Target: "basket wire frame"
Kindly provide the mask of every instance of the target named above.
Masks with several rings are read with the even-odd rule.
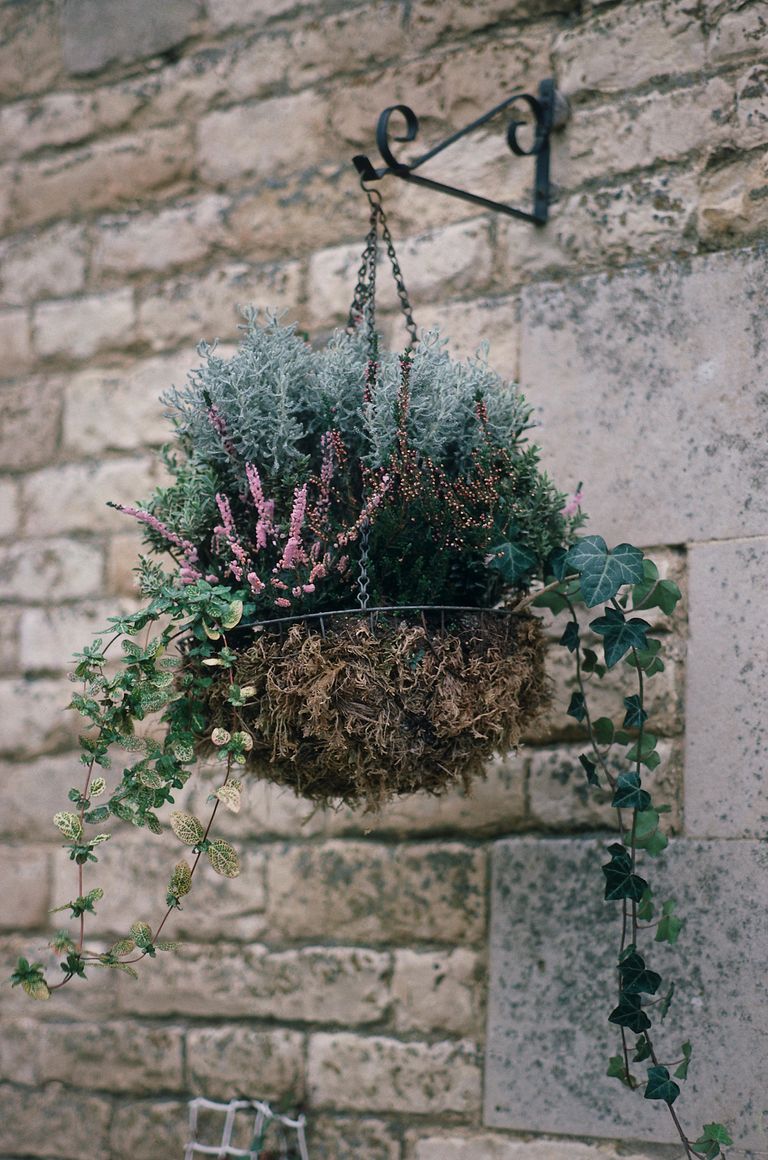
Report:
[[[299,1160],[309,1160],[305,1131],[306,1121],[303,1113],[294,1118],[274,1111],[266,1101],[233,1099],[226,1104],[201,1097],[189,1101],[189,1139],[185,1147],[184,1160],[193,1160],[194,1156],[205,1155],[215,1157],[221,1160],[228,1158],[241,1158],[245,1160],[260,1160],[263,1154],[265,1134],[271,1125],[276,1125],[280,1133],[281,1157],[287,1160],[297,1149]],[[197,1141],[198,1117],[200,1110],[218,1112],[225,1116],[220,1144],[204,1144]],[[253,1118],[252,1143],[248,1149],[238,1148],[231,1143],[236,1123],[241,1123],[245,1114]],[[289,1132],[294,1134],[294,1143],[289,1138]]]

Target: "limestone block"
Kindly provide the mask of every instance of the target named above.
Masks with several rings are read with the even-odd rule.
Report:
[[[741,148],[750,148],[764,145],[768,139],[768,112],[766,112],[766,96],[768,92],[768,67],[764,64],[756,64],[737,83],[736,97],[737,117],[737,126],[735,134],[735,144]]]
[[[214,30],[221,30],[236,26],[250,27],[277,19],[294,8],[293,0],[207,0],[208,19]]]
[[[607,788],[598,789],[589,785],[578,759],[580,753],[590,754],[590,747],[585,743],[580,747],[555,747],[536,750],[532,757],[528,782],[530,816],[537,828],[570,832],[586,829],[616,829],[616,811],[610,807],[611,793]],[[656,803],[670,806],[671,810],[664,818],[664,831],[679,827],[682,790],[682,761],[680,746],[662,740],[657,747],[662,763],[653,771],[643,770],[643,782],[652,793]],[[612,772],[626,772],[628,765],[617,761],[611,761]]]
[[[617,1160],[618,1154],[613,1148],[563,1139],[519,1140],[497,1133],[449,1129],[442,1132],[425,1134],[424,1130],[412,1129],[407,1133],[406,1160]],[[644,1160],[637,1152],[622,1152],[621,1156],[626,1160]],[[645,1160],[651,1160],[652,1153]]]
[[[201,9],[200,0],[165,0],[161,6],[146,0],[135,0],[128,6],[120,0],[70,0],[61,7],[60,15],[64,62],[72,74],[88,74],[97,72],[114,61],[128,63],[161,53],[180,44],[194,32]]]
[[[165,480],[165,472],[156,459],[122,457],[98,463],[71,464],[43,469],[26,477],[23,484],[23,509],[25,513],[27,534],[34,536],[74,531],[114,531],[126,526],[127,517],[106,506],[108,501],[130,505],[139,501]]]
[[[223,215],[229,201],[223,197],[212,195],[180,203],[154,213],[140,211],[130,215],[113,215],[100,219],[94,231],[94,247],[92,257],[92,268],[96,276],[111,272],[123,275],[142,270],[162,271],[172,267],[194,262],[205,257],[224,237]]]
[[[75,294],[83,289],[85,280],[85,232],[82,226],[63,223],[44,231],[37,231],[31,236],[7,239],[0,247],[0,301],[5,305],[24,305],[45,297],[61,297]]]
[[[367,1117],[356,1118],[313,1113],[308,1122],[308,1145],[312,1156],[328,1160],[334,1157],[363,1157],[367,1160],[401,1160],[401,1146],[397,1127],[380,1120]]]
[[[0,849],[0,879],[7,884],[13,883],[13,888],[0,892],[0,929],[6,930],[35,928],[46,924],[50,902],[49,855],[47,849],[26,845],[22,846],[5,846]]]
[[[17,673],[18,669],[18,619],[16,610],[9,607],[0,608],[0,667],[7,674]]]
[[[768,35],[768,8],[764,0],[756,0],[735,10],[728,4],[709,35],[708,54],[711,63],[718,64],[745,55],[750,55],[757,58],[765,52]]]
[[[174,355],[135,361],[124,367],[91,368],[68,377],[64,392],[63,443],[66,451],[82,455],[97,455],[110,450],[127,451],[158,445],[168,440],[172,432],[159,397],[172,386],[183,387],[188,373],[200,361],[191,347]]]
[[[94,934],[127,937],[128,928],[136,920],[146,921],[155,929],[165,911],[165,897],[173,867],[186,856],[188,863],[192,861],[188,848],[183,846],[170,834],[159,836],[118,824],[112,840],[100,849],[96,883],[104,889],[104,897],[97,907],[97,914],[88,918],[89,930]],[[174,911],[163,929],[163,935],[172,940],[192,935],[199,938],[203,930],[209,939],[220,937],[249,940],[264,934],[264,910],[263,857],[259,851],[240,850],[241,874],[237,879],[226,879],[214,873],[205,857],[195,874],[192,892],[182,908]],[[62,906],[69,899],[76,884],[71,863],[64,852],[56,851],[54,858],[54,891]]]
[[[447,1112],[475,1114],[481,1098],[479,1055],[474,1043],[464,1040],[427,1043],[413,1041],[405,1042],[381,1036],[365,1037],[343,1032],[313,1034],[309,1041],[308,1081],[313,1104],[319,1108],[330,1107],[368,1112],[387,1111],[417,1114],[441,1114]]]
[[[401,269],[411,296],[417,300],[420,296],[482,287],[490,275],[491,255],[487,224],[484,220],[474,220],[431,231],[400,243],[398,250]],[[318,252],[311,257],[309,269],[309,299],[314,323],[320,325],[347,317],[360,260],[360,245],[353,245]],[[394,282],[390,275],[386,254],[382,254],[377,275],[377,296],[381,309],[391,309],[397,300]]]
[[[61,410],[61,380],[36,378],[22,379],[0,386],[0,406],[2,410],[2,423],[0,427],[0,461],[4,469],[28,469],[49,463],[54,456],[58,440]]]
[[[29,155],[44,147],[61,147],[79,142],[97,133],[121,128],[141,105],[139,93],[124,86],[112,86],[95,94],[79,92],[54,92],[35,100],[17,102],[0,110],[0,153],[8,157]]]
[[[6,1025],[6,1036],[0,1047],[0,1071],[3,1079],[37,1085],[53,1081],[70,1083],[74,1075],[80,1087],[107,1091],[146,1094],[159,1090],[178,1090],[182,1088],[182,1062],[183,1034],[181,1028],[112,1021],[39,1024],[37,1019],[27,1017]],[[14,1074],[20,1060],[26,1069],[23,1078]]]
[[[388,980],[392,964],[388,953],[355,947],[305,947],[277,952],[252,941],[245,946],[230,941],[234,932],[222,928],[219,941],[212,944],[185,941],[176,952],[142,966],[140,985],[125,976],[120,979],[120,1009],[127,1012],[162,1015],[170,1013],[286,1020],[295,1023],[362,1025],[382,1020],[390,1000]],[[193,895],[185,905],[196,917],[196,939],[210,935],[207,915]],[[181,974],[185,980],[182,988],[175,984]]]
[[[395,1001],[394,1026],[398,1032],[439,1032],[476,1038],[482,1035],[482,1015],[484,1008],[485,969],[479,955],[465,948],[457,948],[451,951],[422,952],[404,949],[396,951],[392,981],[392,996]]]
[[[481,939],[484,923],[484,851],[454,842],[389,846],[353,841],[334,841],[316,845],[275,846],[269,849],[267,866],[269,927],[272,932],[291,938],[361,939],[379,943],[425,940],[450,943]]]
[[[768,500],[763,481],[768,478],[765,434],[768,428],[762,359],[768,316],[753,289],[765,280],[767,259],[761,251],[740,250],[655,267],[571,281],[566,286],[529,288],[523,295],[522,388],[537,405],[542,425],[537,433],[545,465],[564,488],[583,477],[583,463],[590,462],[589,496],[590,526],[612,543],[627,541],[643,545],[764,533]]]
[[[606,1017],[615,1003],[615,956],[620,936],[620,905],[602,901],[606,841],[511,839],[497,843],[494,852],[485,1124],[529,1132],[553,1132],[674,1142],[677,1134],[665,1106],[630,1092],[605,1075],[607,1058],[616,1052],[619,1036]],[[656,899],[675,898],[686,923],[677,948],[642,939],[650,965],[677,984],[670,1017],[654,1036],[661,1059],[676,1059],[681,1041],[689,1040],[695,1045],[691,1070],[678,1106],[688,1131],[716,1119],[730,1126],[738,1147],[760,1149],[765,1141],[762,1119],[767,1078],[762,1014],[768,995],[764,973],[754,968],[768,954],[768,915],[755,903],[757,883],[764,882],[768,863],[761,842],[677,840],[648,868]]]
[[[202,178],[209,183],[228,183],[234,179],[251,175],[270,176],[277,171],[297,172],[328,159],[327,109],[324,99],[312,90],[297,94],[260,101],[257,105],[244,104],[206,114],[199,123],[197,139],[197,159]]]
[[[127,288],[81,298],[39,303],[33,311],[34,342],[37,353],[42,357],[62,356],[66,358],[81,359],[89,357],[98,351],[112,347],[129,346],[133,342],[135,318],[133,290]]]
[[[16,541],[0,549],[0,597],[20,601],[41,601],[51,602],[93,596],[101,588],[103,568],[103,552],[99,546],[92,543],[61,538]]]
[[[763,231],[768,223],[768,200],[764,194],[768,179],[768,152],[758,151],[734,162],[707,172],[703,177],[698,212],[698,231],[702,239],[711,246],[728,245],[735,239],[742,240]]]
[[[4,378],[10,378],[21,373],[28,371],[35,359],[31,343],[29,313],[24,309],[0,310],[0,341],[3,356],[0,374]]]
[[[656,0],[649,4],[622,6],[597,15],[566,30],[556,39],[553,52],[555,68],[560,87],[569,96],[583,91],[622,92],[662,76],[690,73],[704,65],[706,44],[702,25],[684,0]]]
[[[146,550],[141,532],[138,526],[131,531],[109,537],[106,547],[106,592],[114,595],[136,597],[138,592],[137,577],[134,570],[138,565],[138,555]]]
[[[518,373],[520,334],[520,311],[518,298],[506,297],[484,298],[438,304],[425,303],[416,310],[417,325],[426,329],[437,327],[447,342],[447,348],[452,357],[466,359],[475,357],[484,343],[488,343],[488,362],[491,368],[506,379],[515,380]],[[393,321],[396,328],[400,327],[400,318],[395,314]],[[400,342],[404,341],[399,328]]]
[[[21,667],[25,673],[44,672],[70,672],[74,667],[74,655],[107,628],[107,617],[131,610],[125,601],[122,608],[114,606],[113,602],[94,601],[84,604],[24,609],[20,614],[19,638]]]
[[[0,764],[0,795],[3,804],[0,814],[0,832],[8,838],[21,837],[25,840],[56,842],[60,840],[59,831],[53,826],[52,817],[55,812],[66,807],[68,790],[74,785],[82,782],[82,770],[77,752],[62,755]]]
[[[251,306],[278,311],[286,309],[295,314],[300,292],[301,269],[298,262],[285,262],[253,267],[244,263],[233,263],[198,274],[184,276],[149,290],[143,297],[139,307],[139,334],[156,350],[166,349],[186,340],[191,346],[203,339],[210,342],[214,339],[233,340],[238,337],[238,326],[242,323],[241,308]]]
[[[61,49],[56,9],[43,0],[31,0],[25,4],[8,8],[3,13],[3,34],[0,38],[0,98],[5,101],[14,101],[24,94],[42,92],[53,86],[59,78],[62,70]]]
[[[9,1154],[50,1158],[56,1160],[63,1156],[107,1155],[109,1125],[113,1107],[108,1099],[81,1093],[73,1101],[71,1089],[59,1084],[51,1084],[38,1090],[18,1088],[7,1085],[0,1086],[0,1148]]]
[[[766,680],[768,676],[768,659],[764,645],[764,610],[761,596],[768,564],[768,538],[722,544],[703,544],[692,547],[690,580],[691,610],[686,715],[685,817],[687,834],[705,837],[764,837],[768,825],[768,767],[764,725]]]
[[[553,135],[553,173],[560,188],[571,189],[588,180],[598,178],[603,182],[607,174],[628,172],[638,168],[648,168],[661,161],[675,161],[691,151],[714,146],[729,140],[732,136],[735,108],[733,85],[716,76],[701,85],[624,99],[595,107],[576,107],[564,133]]]
[[[124,134],[19,166],[13,193],[13,204],[17,226],[23,228],[57,217],[99,209],[114,209],[119,206],[132,204],[148,192],[170,184],[188,175],[192,164],[191,151],[186,129],[182,125],[148,130],[138,134]]]
[[[3,478],[0,482],[0,536],[4,537],[13,536],[17,529],[19,521],[18,488],[15,481]]]
[[[295,1104],[301,1100],[304,1092],[304,1036],[299,1032],[283,1030],[264,1031],[241,1027],[197,1028],[189,1031],[187,1038],[187,1063],[190,1087],[205,1094],[210,1098],[229,1099],[238,1094],[252,1098],[273,1099]]]
[[[0,716],[3,726],[0,748],[3,754],[31,756],[52,751],[73,740],[77,735],[79,723],[74,714],[64,711],[72,696],[72,685],[65,679],[39,679],[35,680],[1,679],[0,684]]]
[[[156,1160],[160,1157],[181,1156],[188,1137],[187,1125],[188,1115],[186,1103],[165,1099],[161,1100],[144,1100],[120,1104],[116,1107],[110,1133],[111,1154],[115,1156],[130,1156],[131,1160]]]
[[[107,970],[93,970],[88,974],[87,997],[74,981],[57,992],[54,1002],[34,1002],[18,987],[4,986],[0,992],[0,1011],[4,1021],[32,1018],[39,1024],[67,1020],[74,1022],[83,1021],[84,999],[87,1003],[87,1018],[94,1021],[114,1019],[116,1004],[116,975],[122,972]],[[42,962],[47,978],[54,980],[60,973],[60,960],[46,944],[44,935],[18,931],[0,938],[0,959],[4,975],[9,976],[20,956]],[[98,951],[108,951],[108,944],[89,940],[89,946]],[[29,1077],[21,1082],[34,1083],[31,1062],[23,1073]],[[54,924],[49,916],[48,930],[63,928],[66,920]]]
[[[387,834],[408,837],[433,833],[466,833],[477,834],[506,833],[520,826],[525,816],[524,783],[525,761],[521,755],[512,753],[489,761],[484,779],[476,779],[467,795],[458,786],[439,796],[423,793],[408,795],[388,803],[377,813],[365,813],[353,808],[318,810],[309,801],[297,797],[289,790],[264,780],[247,778],[244,785],[243,808],[239,814],[216,817],[221,831],[238,839],[268,835],[302,838],[317,835],[328,837],[365,834]],[[212,788],[207,776],[196,785],[192,801],[200,808]]]

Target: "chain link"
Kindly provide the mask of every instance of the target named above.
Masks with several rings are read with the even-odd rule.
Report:
[[[360,545],[358,586],[358,603],[361,610],[366,611],[369,603],[369,575],[368,571],[369,557],[369,523],[366,518],[362,524],[360,536]]]

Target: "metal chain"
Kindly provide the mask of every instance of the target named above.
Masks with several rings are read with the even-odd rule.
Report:
[[[382,236],[386,246],[401,307],[412,346],[416,345],[418,341],[417,329],[413,317],[412,308],[392,239],[385,214],[382,206],[379,206],[379,213],[382,229]]]
[[[358,583],[358,603],[361,610],[366,611],[368,607],[369,597],[369,575],[368,571],[369,557],[369,520],[364,519],[361,527]]]

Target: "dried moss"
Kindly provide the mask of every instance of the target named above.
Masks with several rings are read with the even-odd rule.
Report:
[[[548,703],[549,691],[543,664],[543,643],[538,620],[528,616],[481,613],[457,617],[447,628],[423,615],[415,622],[399,617],[329,617],[323,622],[296,622],[282,632],[263,630],[243,649],[233,673],[214,681],[209,692],[209,726],[249,730],[255,741],[248,760],[252,773],[292,788],[299,795],[319,803],[362,803],[375,809],[394,796],[421,790],[437,794],[458,783],[466,788],[494,753],[515,747],[531,721]],[[246,706],[236,710],[225,700],[230,681],[257,690]]]

